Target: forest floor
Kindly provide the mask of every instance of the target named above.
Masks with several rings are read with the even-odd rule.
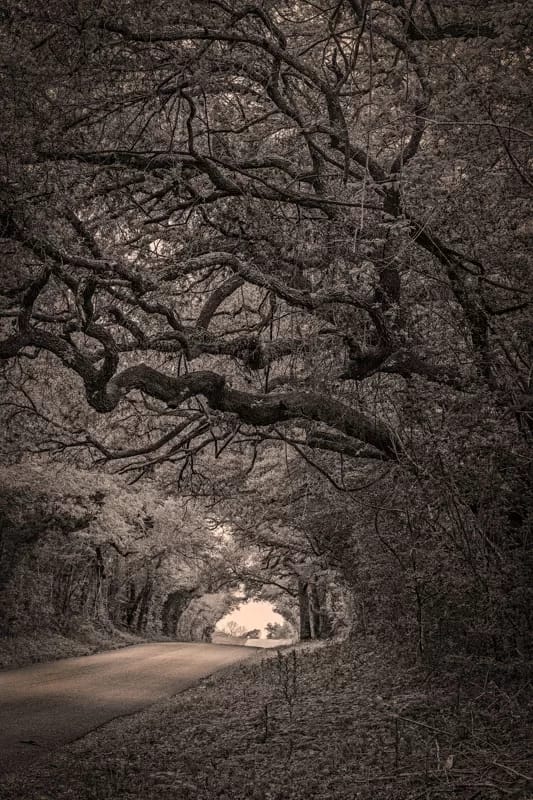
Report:
[[[532,696],[525,678],[505,681],[486,665],[467,687],[464,668],[460,679],[440,681],[416,667],[403,667],[377,646],[342,643],[264,653],[202,681],[195,687],[129,718],[117,719],[51,756],[51,761],[5,778],[0,790],[0,800],[145,800],[416,800],[494,800],[504,798],[523,800],[533,797],[532,767],[533,751],[528,732],[528,700]]]
[[[141,643],[150,639],[116,629],[106,631],[85,622],[72,631],[62,633],[44,630],[40,632],[22,633],[15,636],[0,637],[0,669],[7,669],[20,667],[35,663],[65,658],[89,655],[99,652]]]

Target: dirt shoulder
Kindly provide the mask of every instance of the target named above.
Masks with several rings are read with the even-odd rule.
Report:
[[[6,778],[0,792],[2,800],[37,797],[43,800],[101,800],[154,798],[188,800],[416,800],[531,798],[531,749],[528,743],[527,686],[523,679],[515,683],[512,696],[486,671],[480,692],[473,679],[467,695],[466,685],[439,684],[418,668],[391,664],[383,650],[342,643],[314,649],[298,648],[282,653],[259,653],[247,663],[233,667],[144,712],[112,722],[53,755],[53,762]]]

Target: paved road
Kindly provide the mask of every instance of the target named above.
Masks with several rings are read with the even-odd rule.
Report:
[[[241,647],[186,643],[156,643],[139,645],[89,656],[66,659],[0,672],[0,773],[40,758],[50,750],[80,737],[96,727],[118,716],[130,714],[190,686],[200,679],[223,667],[251,656],[255,652]]]

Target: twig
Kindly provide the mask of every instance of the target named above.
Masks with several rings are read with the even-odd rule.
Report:
[[[351,779],[352,783],[360,784],[367,783],[384,781],[391,780],[405,779],[419,777],[426,775],[422,772],[411,772],[409,773],[402,773],[390,775],[382,775],[359,779]]]
[[[425,723],[413,720],[414,719],[404,717],[390,712],[389,716],[395,719],[401,720],[418,726],[423,727],[437,733],[447,736],[452,736],[453,734],[441,729],[432,726]]]
[[[509,766],[493,761],[492,764],[505,770],[512,774],[513,774],[522,778],[529,782],[533,782],[533,778],[522,773]]]
[[[487,788],[494,789],[499,792],[503,794],[511,796],[515,796],[512,791],[504,788],[493,783],[487,782],[475,782],[473,783],[462,783],[454,784],[454,789],[461,788]]]

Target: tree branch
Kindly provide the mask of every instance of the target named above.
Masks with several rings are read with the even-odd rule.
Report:
[[[123,397],[133,390],[139,390],[171,407],[178,407],[187,400],[198,395],[204,396],[212,409],[234,414],[248,424],[261,427],[287,421],[312,420],[324,423],[348,436],[374,446],[391,458],[396,458],[401,450],[400,441],[390,428],[378,420],[370,417],[329,396],[313,392],[301,392],[267,395],[248,393],[229,387],[224,376],[211,371],[198,371],[174,378],[145,364],[129,367],[104,382],[107,375],[106,369],[99,371],[67,341],[56,335],[33,329],[25,333],[0,342],[0,359],[8,359],[18,355],[24,347],[31,345],[52,351],[65,365],[78,373],[84,382],[88,401],[93,408],[103,414],[115,409]]]

